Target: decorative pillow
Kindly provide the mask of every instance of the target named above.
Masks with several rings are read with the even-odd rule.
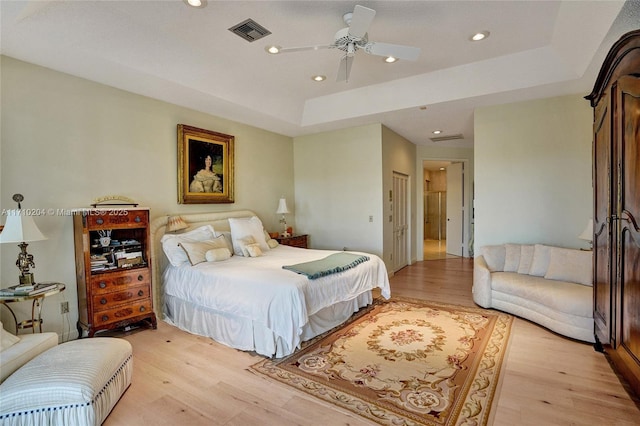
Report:
[[[0,321],[0,352],[12,346],[21,340],[20,338],[6,331],[3,327]]]
[[[521,253],[521,249],[519,244],[505,244],[505,261],[503,271],[506,272],[517,272],[519,266]]]
[[[531,267],[529,271],[529,275],[544,277],[547,271],[549,263],[550,253],[551,246],[547,246],[539,244],[534,245],[534,252]]]
[[[189,261],[186,252],[178,245],[182,242],[194,242],[212,240],[216,237],[214,230],[210,225],[205,225],[191,231],[179,234],[165,234],[161,239],[163,250],[170,263],[174,266],[180,266]]]
[[[545,277],[547,279],[565,281],[577,283],[587,286],[592,286],[592,252],[565,248],[551,247],[550,252],[549,265]]]
[[[228,251],[227,244],[225,239],[222,235],[214,239],[206,241],[192,242],[183,241],[178,244],[185,252],[191,265],[195,265],[207,261],[206,257],[206,253],[211,250],[221,248]]]
[[[209,250],[205,254],[206,261],[211,262],[223,261],[229,259],[232,255],[230,250],[226,247],[222,248],[217,248]]]
[[[276,240],[274,239],[269,239],[267,242],[268,246],[272,249],[278,246],[279,244],[280,243]]]
[[[521,274],[529,274],[533,258],[534,249],[534,245],[521,245],[520,261],[517,272]]]
[[[229,218],[234,255],[243,256],[242,248],[240,240],[251,236],[256,244],[257,243],[263,252],[270,249],[266,241],[264,230],[262,223],[258,217],[254,216],[248,218]]]
[[[258,257],[263,255],[263,253],[258,243],[252,243],[254,244],[249,244],[245,246],[245,248],[249,257]]]
[[[482,247],[481,252],[484,257],[488,267],[491,272],[499,271],[503,271],[505,260],[506,253],[506,249],[504,245],[495,245],[493,246],[486,246]]]
[[[250,255],[247,248],[248,245],[256,244],[255,240],[252,236],[248,236],[246,237],[238,240],[238,243],[240,248],[242,252],[242,256],[249,257],[250,257]]]

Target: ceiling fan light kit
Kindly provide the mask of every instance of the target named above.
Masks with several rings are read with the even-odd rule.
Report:
[[[340,61],[336,81],[348,81],[354,57],[357,51],[361,50],[370,55],[383,56],[386,63],[392,63],[400,59],[414,61],[418,59],[421,49],[415,47],[376,42],[369,42],[368,37],[368,31],[376,14],[375,10],[360,5],[356,5],[353,12],[344,13],[343,20],[347,27],[337,31],[332,44],[324,46],[317,46],[286,48],[280,48],[276,51],[271,50],[272,46],[265,49],[271,54],[309,50],[316,50],[328,48],[341,50],[344,54]]]

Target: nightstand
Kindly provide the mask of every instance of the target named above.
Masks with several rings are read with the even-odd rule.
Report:
[[[303,235],[296,235],[288,237],[279,236],[275,238],[280,244],[285,245],[302,248],[308,248],[308,233]]]

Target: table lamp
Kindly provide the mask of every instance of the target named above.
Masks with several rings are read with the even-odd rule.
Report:
[[[46,240],[47,239],[39,230],[34,221],[32,216],[23,214],[20,203],[25,198],[20,194],[15,194],[12,199],[18,203],[18,210],[7,210],[7,219],[3,230],[0,234],[0,243],[17,243],[21,250],[15,265],[20,269],[19,284],[34,284],[33,274],[29,268],[35,268],[35,264],[33,259],[33,255],[27,253],[27,242]]]
[[[593,246],[593,237],[594,227],[593,220],[589,219],[585,228],[582,232],[578,237],[578,238],[589,242],[590,244],[591,250]]]
[[[287,231],[287,226],[286,222],[285,215],[286,214],[290,213],[287,206],[286,200],[283,196],[282,198],[280,198],[276,214],[282,214],[282,217],[279,222],[283,224],[283,230],[282,237],[289,237],[290,235]]]
[[[166,231],[167,232],[175,232],[188,228],[188,226],[181,216],[169,216],[167,220]]]

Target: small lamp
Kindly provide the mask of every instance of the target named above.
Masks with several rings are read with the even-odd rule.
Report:
[[[8,210],[7,220],[3,230],[0,234],[0,243],[17,243],[21,250],[16,261],[16,265],[19,269],[21,273],[19,277],[20,284],[34,284],[33,274],[29,268],[35,268],[35,265],[32,254],[27,253],[27,242],[46,240],[47,238],[40,232],[31,215],[23,215],[21,209],[21,202],[25,198],[20,194],[15,194],[12,199],[18,203],[18,210]]]
[[[174,232],[188,228],[188,226],[186,222],[180,217],[182,216],[169,216],[167,220],[166,231],[169,232]]]
[[[290,235],[287,231],[287,226],[286,222],[285,215],[286,214],[290,213],[287,206],[286,200],[284,197],[280,198],[276,214],[282,214],[282,217],[279,222],[283,224],[283,231],[282,236],[285,237],[289,237]]]
[[[591,250],[593,246],[593,220],[589,219],[585,228],[582,232],[578,237],[580,239],[588,241],[590,245]]]

